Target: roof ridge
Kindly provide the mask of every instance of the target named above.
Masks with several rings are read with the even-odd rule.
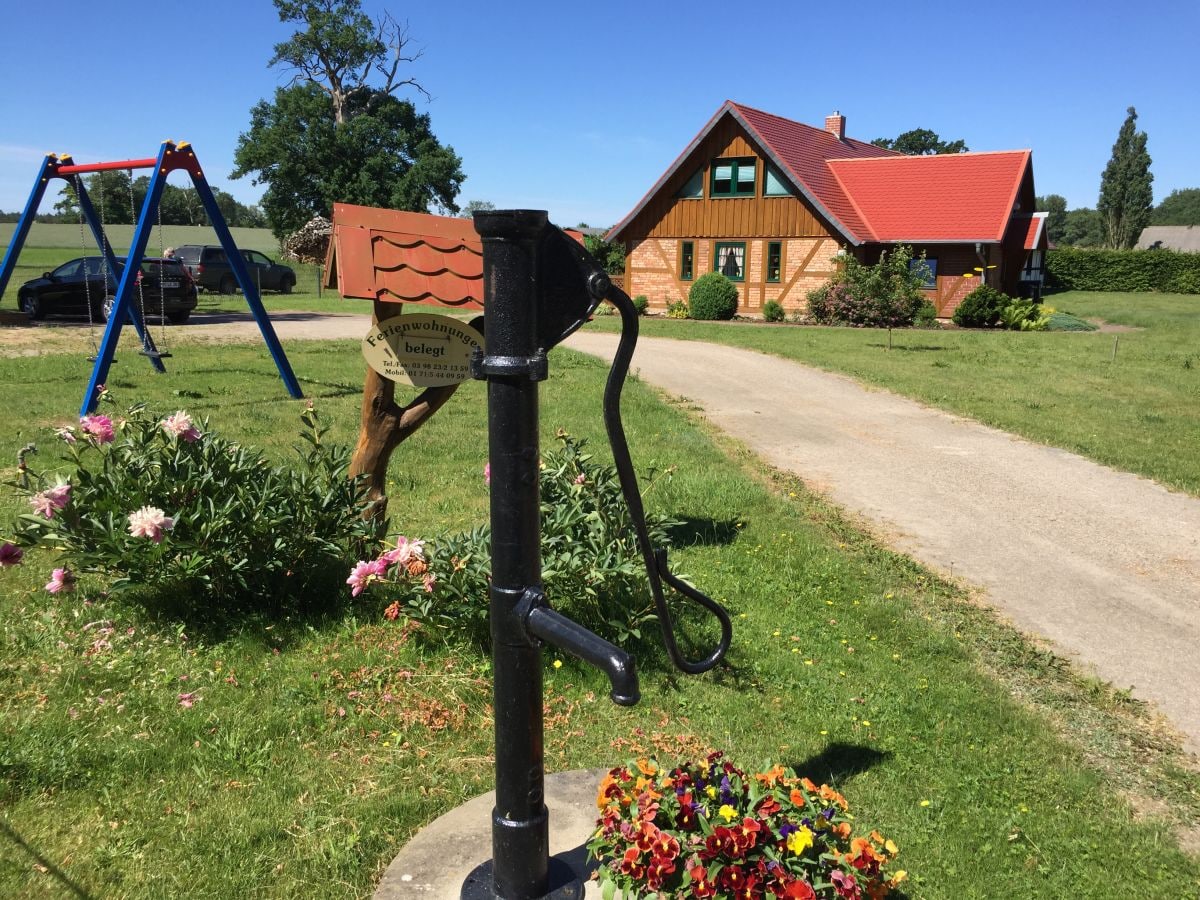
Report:
[[[959,153],[931,154],[900,154],[896,156],[862,157],[843,157],[829,158],[825,162],[858,162],[885,159],[904,159],[913,160],[976,157],[992,155],[1031,154],[1032,150],[1028,148],[1020,149],[976,151],[966,151]]]

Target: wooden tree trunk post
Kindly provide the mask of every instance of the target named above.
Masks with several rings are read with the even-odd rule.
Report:
[[[395,383],[368,367],[364,384],[359,436],[351,462],[350,473],[352,477],[364,474],[368,475],[368,496],[372,502],[367,514],[381,520],[387,513],[386,474],[392,451],[442,407],[457,389],[458,385],[427,388],[409,404],[401,407],[394,399]],[[373,324],[394,315],[393,304],[375,301]]]

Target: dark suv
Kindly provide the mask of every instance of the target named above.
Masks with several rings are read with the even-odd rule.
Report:
[[[60,314],[89,315],[88,302],[92,303],[89,317],[106,320],[111,313],[125,260],[118,260],[116,273],[109,269],[102,256],[74,258],[39,278],[23,284],[18,293],[18,305],[32,320]],[[164,317],[174,324],[184,324],[197,304],[197,289],[185,267],[176,259],[144,258],[133,292],[135,313],[153,321]]]
[[[216,245],[185,245],[176,249],[176,258],[181,260],[199,287],[224,294],[232,294],[238,289],[238,284],[223,247]],[[297,282],[293,269],[288,266],[276,263],[258,251],[240,250],[249,274],[260,290],[271,290],[286,294],[291,292]]]

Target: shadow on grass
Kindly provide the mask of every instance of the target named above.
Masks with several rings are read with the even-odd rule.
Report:
[[[721,520],[683,516],[678,524],[668,528],[669,546],[678,547],[727,545],[732,544],[737,538],[739,530],[734,519]]]
[[[8,823],[0,818],[0,832],[13,843],[32,858],[39,870],[51,876],[59,882],[65,894],[88,900],[94,896],[90,894],[77,884],[62,870],[25,841]]]
[[[789,766],[800,776],[807,777],[814,782],[835,785],[854,775],[867,771],[890,758],[891,753],[866,746],[836,742],[829,744],[821,753]]]
[[[952,348],[940,345],[934,345],[916,344],[912,345],[892,344],[891,351],[910,352],[933,352],[944,351]],[[868,343],[866,346],[879,349],[889,349],[886,343]]]

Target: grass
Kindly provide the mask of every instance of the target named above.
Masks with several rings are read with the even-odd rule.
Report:
[[[671,755],[719,745],[749,765],[778,760],[840,786],[863,822],[899,842],[913,897],[1181,897],[1200,891],[1200,861],[1181,852],[1173,831],[1200,823],[1200,781],[1169,736],[1126,697],[1075,676],[1061,660],[1024,640],[952,586],[876,544],[830,507],[634,382],[626,392],[626,423],[639,469],[678,467],[651,495],[653,505],[692,522],[697,540],[673,556],[678,568],[730,607],[737,627],[728,666],[706,677],[685,679],[668,671],[661,651],[640,650],[644,701],[633,710],[613,707],[599,675],[573,662],[546,670],[547,764],[553,770],[612,765],[642,751]],[[85,579],[83,594],[53,597],[40,589],[53,558],[41,551],[0,577],[0,896],[364,897],[397,849],[422,824],[492,785],[489,661],[477,649],[386,623],[375,606],[332,597],[323,615],[238,619],[216,629],[164,616],[155,596],[104,596],[102,583]],[[301,404],[282,399],[273,365],[257,347],[220,346],[205,354],[180,354],[167,378],[130,366],[110,382],[119,399],[167,411],[184,406],[227,435],[284,456],[292,443]],[[484,387],[470,383],[395,455],[389,477],[393,526],[413,536],[466,527],[486,517]],[[56,452],[44,429],[70,420],[87,363],[72,356],[0,359],[0,459],[10,461],[26,441],[40,442],[34,465],[52,467]],[[343,443],[354,439],[363,368],[355,343],[304,343],[288,351],[306,388]],[[598,403],[605,369],[592,359],[556,350],[542,394],[543,444],[561,426],[603,450]],[[0,496],[0,523],[22,507],[12,492]],[[200,695],[190,710],[177,703],[181,691]]]
[[[78,224],[34,222],[24,245],[30,248],[53,248],[71,251],[69,258],[80,255],[80,230]],[[214,230],[208,226],[191,226],[165,225],[161,229],[163,247],[187,244],[214,244],[218,242]],[[273,257],[279,252],[279,242],[268,228],[230,228],[236,244],[241,248],[257,250]],[[127,250],[132,240],[133,225],[109,224],[104,228],[115,250]],[[6,250],[16,229],[15,223],[0,223],[0,245]],[[159,232],[157,225],[151,233],[149,255],[157,255]],[[96,246],[89,229],[85,236],[86,253],[93,253]]]
[[[838,372],[1043,443],[1067,449],[1116,468],[1150,477],[1170,487],[1200,496],[1200,403],[1200,296],[1071,292],[1047,298],[1054,308],[1136,329],[1123,333],[1032,333],[968,330],[894,331],[892,351],[888,352],[886,330],[708,323],[654,318],[642,320],[644,335],[710,341],[753,349]],[[597,318],[592,328],[616,329],[615,319]]]

